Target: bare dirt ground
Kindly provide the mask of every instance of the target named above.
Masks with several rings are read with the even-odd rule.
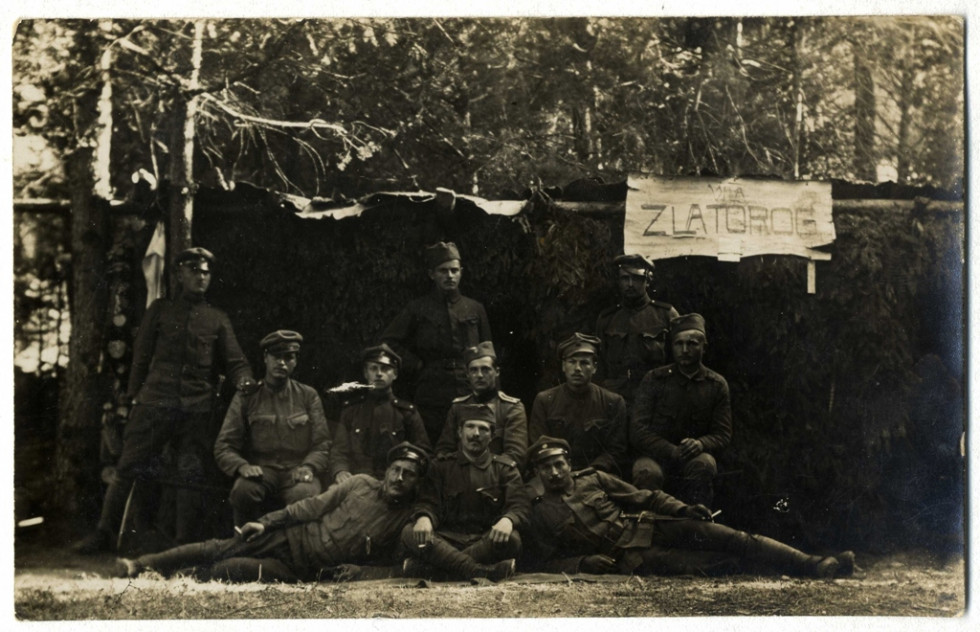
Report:
[[[962,558],[946,559],[915,553],[876,557],[857,554],[861,571],[852,578],[824,581],[774,577],[738,576],[721,578],[530,575],[522,574],[498,584],[427,583],[401,578],[345,583],[316,583],[293,585],[202,582],[186,577],[165,579],[151,572],[134,580],[112,578],[113,556],[79,557],[60,547],[29,542],[15,547],[14,601],[16,618],[29,621],[75,620],[401,618],[460,618],[765,616],[776,615],[850,616],[959,617],[966,607],[966,570]]]

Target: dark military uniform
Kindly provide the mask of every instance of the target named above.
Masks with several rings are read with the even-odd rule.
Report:
[[[671,319],[678,316],[677,310],[668,303],[651,300],[645,296],[639,304],[632,306],[621,304],[608,308],[600,313],[597,320],[595,332],[602,342],[599,366],[601,385],[621,395],[630,403],[635,399],[635,391],[647,371],[665,364],[667,360],[665,349],[667,330]]]
[[[474,405],[485,405],[493,411],[495,428],[489,448],[492,453],[506,455],[518,463],[522,463],[527,449],[528,426],[526,413],[523,403],[516,398],[497,390],[487,401],[481,401],[472,393],[454,399],[446,417],[445,424],[436,446],[436,453],[443,456],[455,452],[458,446],[458,431],[462,418],[462,411]]]
[[[658,490],[664,483],[665,474],[678,477],[677,496],[688,503],[711,504],[711,482],[718,470],[714,456],[730,444],[732,433],[732,418],[728,385],[724,377],[702,365],[693,377],[688,377],[672,364],[649,372],[642,382],[634,404],[630,428],[630,443],[636,453],[642,455],[633,466],[633,482],[639,487]],[[703,453],[683,463],[677,457],[678,442],[687,437],[697,439],[702,443]]]
[[[571,466],[575,469],[591,467],[622,476],[628,460],[628,418],[625,401],[621,396],[592,383],[584,393],[577,393],[564,384],[538,393],[534,401],[529,426],[528,440],[532,443],[543,435],[565,439],[570,445]]]
[[[383,495],[381,482],[367,475],[356,475],[316,496],[304,499],[264,516],[259,520],[268,530],[251,542],[246,542],[240,537],[189,544],[155,554],[141,556],[137,561],[141,566],[165,573],[194,565],[209,564],[232,558],[260,558],[283,579],[316,579],[322,568],[347,563],[390,563],[398,535],[414,510],[412,499],[388,499]]]
[[[471,461],[461,452],[432,462],[428,476],[422,484],[417,507],[413,518],[427,516],[431,521],[435,532],[432,543],[425,551],[419,551],[415,544],[412,524],[407,525],[403,532],[402,541],[411,554],[442,568],[462,571],[460,564],[467,562],[489,563],[517,557],[521,549],[521,541],[518,531],[528,521],[529,503],[516,462],[507,456],[494,455],[487,451],[476,461]],[[514,527],[508,542],[502,545],[493,545],[489,539],[489,531],[497,521],[505,517],[510,519]]]
[[[344,404],[334,438],[330,467],[331,481],[341,472],[346,471],[352,474],[369,474],[378,478],[382,477],[386,468],[386,455],[392,447],[405,440],[428,451],[431,447],[421,418],[413,403],[392,397],[388,392],[379,397],[372,394],[362,395]]]
[[[469,390],[465,368],[461,359],[462,350],[492,339],[490,325],[483,305],[472,299],[459,295],[448,301],[440,291],[434,291],[409,303],[406,308],[387,326],[380,339],[392,346],[402,357],[404,370],[410,375],[416,375],[416,388],[413,402],[419,409],[431,441],[436,441],[445,421],[447,411],[454,397],[465,394]]]
[[[570,493],[545,492],[540,480],[534,479],[528,484],[533,495],[530,528],[535,553],[531,558],[536,567],[549,572],[579,573],[583,558],[593,555],[605,555],[615,559],[620,572],[721,574],[743,570],[771,569],[796,575],[816,575],[822,558],[811,556],[772,539],[750,534],[708,521],[685,517],[687,505],[660,491],[640,490],[616,477],[597,470],[588,469],[573,473],[574,486]]]
[[[166,443],[172,439],[176,444],[178,474],[186,482],[203,484],[205,459],[209,458],[212,433],[210,417],[218,375],[223,372],[235,383],[253,376],[226,314],[195,295],[183,293],[175,299],[159,299],[150,306],[141,324],[134,345],[134,354],[128,391],[134,398],[134,406],[125,427],[121,454],[116,467],[116,475],[107,490],[99,523],[99,532],[115,533],[119,526],[132,480],[140,475],[147,475]],[[201,493],[182,488],[177,494],[177,513],[176,536],[179,542],[192,539],[199,522]]]
[[[320,398],[314,389],[288,378],[282,388],[273,390],[266,382],[253,394],[235,393],[214,446],[214,457],[220,469],[235,480],[230,497],[235,513],[235,523],[240,525],[261,515],[264,502],[270,498],[276,498],[281,506],[319,493],[321,488],[317,475],[327,470],[330,444],[327,423]],[[239,467],[248,464],[262,466],[262,477],[255,479],[238,476]],[[300,466],[308,466],[315,476],[311,481],[293,481],[293,471]]]

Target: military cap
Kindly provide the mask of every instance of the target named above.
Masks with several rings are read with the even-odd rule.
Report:
[[[276,330],[265,336],[260,342],[260,348],[271,353],[277,353],[298,352],[300,349],[300,344],[303,340],[302,335],[297,332],[289,330]]]
[[[570,445],[566,440],[542,435],[528,448],[527,455],[527,460],[529,465],[534,465],[544,459],[558,455],[562,455],[568,457],[570,450]]]
[[[692,330],[699,331],[706,336],[705,322],[704,318],[699,314],[695,313],[689,313],[671,319],[669,327],[670,339],[673,340],[674,336],[681,332]]]
[[[475,346],[469,347],[463,351],[463,360],[465,365],[467,366],[473,361],[479,358],[486,357],[491,357],[495,362],[497,358],[493,344],[491,341],[484,341]]]
[[[651,273],[655,270],[655,266],[653,262],[638,254],[625,254],[614,257],[614,264],[619,268],[635,275]]]
[[[401,357],[396,353],[385,343],[364,349],[361,354],[362,363],[373,362],[390,366],[399,369],[401,365]]]
[[[390,465],[397,460],[408,460],[416,462],[419,467],[419,474],[424,475],[427,469],[429,458],[426,452],[422,449],[404,440],[390,449],[387,453],[387,464]]]
[[[496,420],[494,411],[487,404],[465,404],[459,407],[458,418],[460,427],[467,421],[477,420],[486,422],[490,424],[491,429],[495,428]]]
[[[598,355],[601,342],[600,338],[576,332],[567,338],[558,345],[558,357],[563,360],[569,356],[576,353],[591,353],[594,355]]]
[[[178,254],[175,261],[178,266],[188,263],[195,263],[206,264],[201,267],[202,270],[208,270],[207,266],[215,262],[215,258],[213,254],[206,249],[199,247],[193,247],[185,250]]]
[[[456,260],[461,260],[459,251],[454,242],[439,242],[429,246],[424,251],[427,267],[431,269],[447,261]]]

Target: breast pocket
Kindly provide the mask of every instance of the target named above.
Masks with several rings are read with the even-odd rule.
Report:
[[[476,345],[481,342],[480,337],[480,319],[478,315],[473,315],[463,318],[460,322],[460,326],[463,339],[467,348]]]
[[[309,449],[311,442],[311,424],[309,415],[305,412],[289,415],[285,421],[285,434],[283,442],[283,447],[291,451],[298,452],[304,452]]]
[[[613,504],[609,500],[605,492],[601,491],[595,491],[586,496],[582,502],[583,505],[593,510],[600,520],[608,520],[613,518],[615,513]]]
[[[659,333],[655,335],[648,333],[641,333],[641,343],[647,360],[658,365],[664,363],[665,355],[664,349],[663,334]]]
[[[251,415],[249,418],[249,427],[250,443],[253,453],[266,453],[275,449],[278,445],[279,439],[276,427],[276,417],[273,415]]]
[[[196,344],[197,364],[201,367],[209,367],[212,365],[215,346],[217,338],[217,334],[202,334],[196,336]]]

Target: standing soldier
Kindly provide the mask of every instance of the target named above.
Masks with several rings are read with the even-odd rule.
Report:
[[[381,338],[402,355],[406,371],[417,376],[414,403],[420,410],[431,444],[437,441],[452,399],[467,392],[466,372],[461,362],[461,354],[464,349],[492,338],[488,318],[482,304],[461,294],[459,288],[462,272],[460,253],[454,243],[439,242],[425,249],[425,257],[429,276],[434,285],[433,292],[410,302],[402,312],[388,325]]]
[[[668,303],[652,300],[648,295],[648,287],[655,265],[639,255],[620,255],[613,260],[617,270],[617,284],[620,296],[620,303],[599,313],[596,325],[596,334],[602,341],[600,364],[603,386],[623,396],[630,405],[635,398],[635,391],[646,372],[666,363],[665,342],[667,329],[672,318],[678,316],[678,312]]]
[[[426,452],[431,449],[422,419],[412,403],[396,398],[391,388],[398,375],[401,359],[386,343],[363,350],[362,357],[364,380],[373,389],[345,403],[335,434],[331,460],[331,479],[339,483],[356,474],[369,474],[379,479],[385,470],[387,454],[393,446],[406,440]]]
[[[533,403],[529,426],[529,441],[533,442],[543,435],[561,438],[571,444],[569,458],[574,469],[592,467],[622,477],[628,472],[628,416],[624,398],[591,382],[596,369],[600,343],[596,337],[575,333],[558,345],[558,353],[561,360],[565,383],[538,393]]]
[[[256,387],[250,368],[240,348],[227,315],[204,300],[211,280],[212,253],[197,246],[180,253],[175,261],[180,290],[175,298],[155,300],[144,316],[134,344],[133,362],[126,397],[132,401],[132,412],[124,430],[123,445],[114,476],[106,491],[97,529],[76,545],[75,551],[86,554],[113,549],[130,491],[135,479],[151,477],[154,462],[168,442],[173,441],[176,449],[178,477],[192,486],[179,489],[176,496],[176,541],[185,542],[194,540],[202,512],[202,493],[191,488],[204,483],[205,459],[210,458],[211,442],[210,431],[212,408],[219,373],[225,372],[240,391]]]
[[[633,465],[633,482],[638,487],[651,490],[672,489],[677,497],[687,503],[711,506],[713,498],[712,482],[717,472],[715,456],[729,444],[732,436],[732,417],[728,384],[724,377],[703,365],[702,358],[707,345],[704,318],[698,314],[689,314],[672,319],[669,334],[675,363],[651,371],[644,378],[638,391],[631,420],[630,441],[636,453],[641,455]]]
[[[489,448],[495,425],[494,414],[485,404],[470,404],[460,410],[460,424],[457,430],[458,450],[448,457],[434,461],[428,477],[422,484],[414,524],[405,525],[401,540],[410,555],[405,564],[405,576],[433,575],[436,568],[448,573],[455,578],[471,579],[483,576],[495,581],[511,576],[515,569],[515,559],[521,553],[521,540],[518,530],[527,520],[529,503],[517,465],[510,457],[492,454]]]
[[[329,432],[321,401],[315,390],[292,379],[303,337],[295,331],[277,330],[264,337],[260,342],[265,366],[265,376],[258,390],[251,394],[235,393],[214,446],[214,456],[218,466],[224,473],[235,479],[230,495],[235,525],[240,526],[261,516],[266,508],[273,509],[319,493],[322,489],[317,476],[327,470],[329,450]],[[279,504],[275,507],[266,507],[273,498]]]
[[[493,413],[495,426],[489,449],[494,454],[503,454],[522,464],[527,445],[527,418],[523,403],[517,398],[508,395],[499,390],[500,371],[492,342],[482,342],[476,346],[468,348],[463,354],[470,390],[469,394],[454,399],[446,417],[442,433],[436,445],[437,456],[445,456],[457,450],[459,428],[462,421],[462,411],[475,404],[486,405]]]

